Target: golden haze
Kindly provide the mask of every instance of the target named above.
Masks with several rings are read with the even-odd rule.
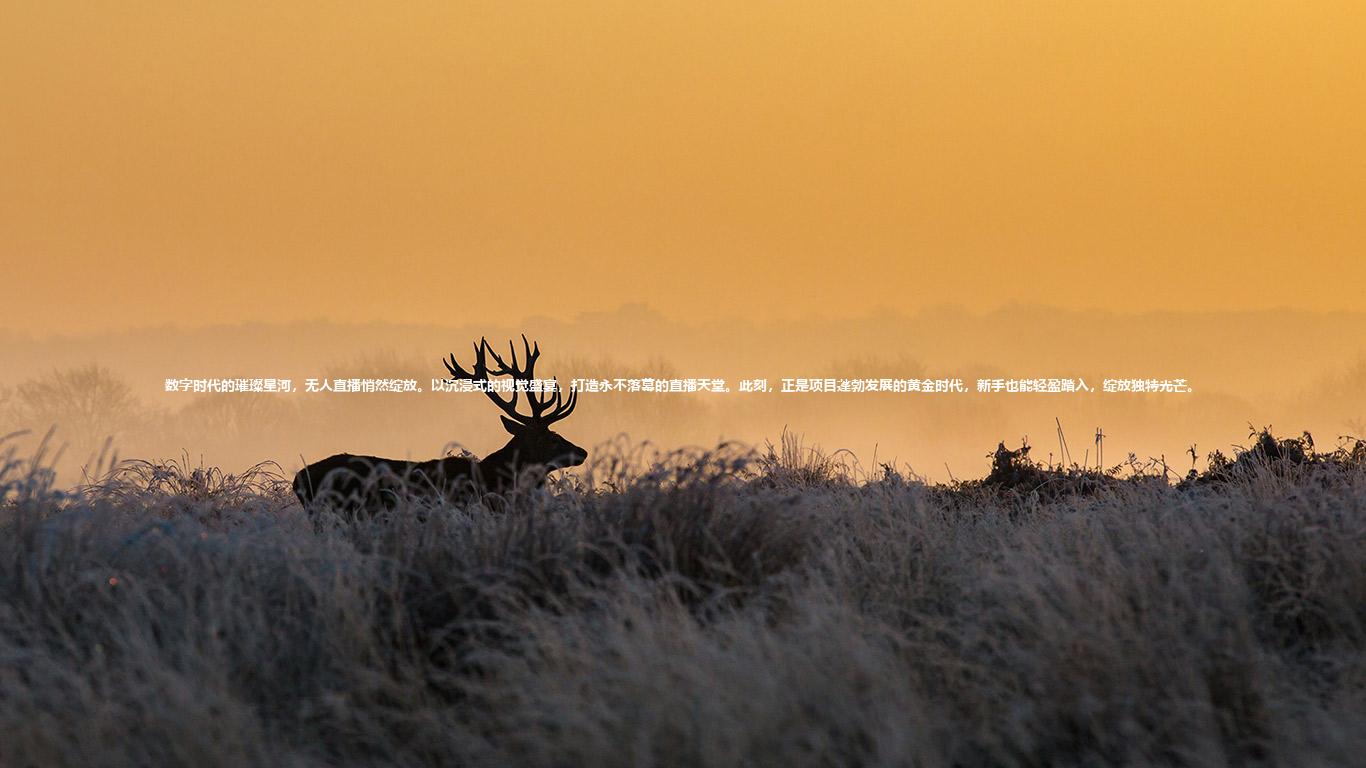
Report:
[[[1114,435],[1107,459],[1129,452],[1176,457],[1193,441],[1204,451],[1245,438],[1247,421],[1331,437],[1366,426],[1365,314],[1327,314],[1359,307],[1366,272],[1366,6],[1356,2],[838,3],[78,3],[9,3],[0,29],[0,401],[24,401],[24,385],[92,361],[131,387],[140,404],[108,425],[134,455],[172,455],[184,448],[230,467],[346,450],[430,457],[449,439],[486,451],[504,438],[482,402],[180,399],[160,391],[166,376],[436,375],[435,359],[478,335],[537,334],[556,372],[753,376],[929,375],[1190,377],[1198,393],[1187,401],[962,399],[946,404],[857,400],[597,401],[564,430],[587,446],[620,430],[661,442],[775,438],[785,424],[825,445],[898,456],[929,474],[979,474],[997,439],[1052,445],[1055,416],[1084,444],[1096,425]]]
[[[644,301],[674,318],[856,316],[879,304],[907,312],[943,302],[983,311],[1013,301],[1136,310],[1346,309],[1360,302],[1366,240],[1366,7],[1352,2],[954,3],[914,3],[256,3],[10,3],[0,30],[0,250],[5,269],[4,327],[40,333],[253,320],[456,322],[537,314],[566,319],[579,312]]]

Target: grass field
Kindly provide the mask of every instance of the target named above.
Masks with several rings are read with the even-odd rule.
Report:
[[[989,477],[948,486],[928,485],[888,467],[860,472],[787,439],[763,452],[736,447],[662,454],[624,442],[597,447],[585,474],[486,504],[457,506],[415,501],[378,520],[310,519],[269,468],[233,477],[182,462],[132,464],[74,491],[55,491],[41,457],[11,457],[0,475],[0,766],[196,765],[783,766],[808,765],[1348,765],[1366,753],[1366,450],[1357,444],[1318,454],[1308,442],[1260,435],[1248,449],[1179,484],[1137,463],[1113,473],[1043,467],[1003,448]]]

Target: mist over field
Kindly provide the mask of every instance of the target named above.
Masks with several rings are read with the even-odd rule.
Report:
[[[146,458],[192,457],[231,471],[271,459],[289,470],[339,451],[419,459],[437,457],[453,442],[483,456],[507,440],[493,409],[479,393],[432,393],[430,380],[448,376],[440,361],[449,353],[468,360],[471,344],[483,336],[500,345],[525,333],[543,349],[537,376],[573,378],[725,378],[731,393],[676,394],[583,393],[581,406],[561,430],[586,448],[625,435],[667,448],[735,440],[759,446],[788,429],[829,451],[848,450],[868,468],[888,460],[933,480],[982,476],[996,443],[1029,441],[1040,458],[1064,461],[1057,433],[1061,422],[1069,461],[1095,465],[1095,429],[1101,428],[1107,467],[1133,453],[1141,458],[1164,457],[1176,471],[1191,468],[1191,445],[1199,456],[1245,444],[1251,427],[1312,434],[1325,441],[1366,432],[1366,314],[1295,312],[1113,314],[1018,306],[984,314],[949,308],[907,315],[884,310],[862,319],[813,319],[802,322],[689,323],[670,319],[638,304],[560,322],[534,316],[505,325],[471,323],[449,327],[361,324],[247,324],[196,329],[154,328],[89,336],[22,337],[0,340],[0,431],[27,429],[31,446],[55,423],[55,441],[68,447],[59,468],[71,480],[111,436],[123,456]],[[878,393],[753,394],[737,392],[740,379],[766,378],[776,391],[786,378],[964,378],[968,394]],[[1185,378],[1191,393],[978,394],[976,378],[1079,378],[1098,391],[1104,378]],[[165,393],[165,378],[263,378],[291,378],[297,393]],[[414,378],[423,393],[304,393],[305,378]],[[72,378],[64,387],[51,385],[62,372]]]

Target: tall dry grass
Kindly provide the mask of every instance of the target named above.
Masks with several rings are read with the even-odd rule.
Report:
[[[588,473],[487,506],[414,502],[380,518],[313,524],[269,467],[229,476],[190,461],[129,463],[73,491],[58,491],[41,458],[10,455],[0,471],[0,765],[621,765],[1347,765],[1366,746],[1366,469],[1357,454],[1314,455],[1291,466],[1254,448],[1232,460],[1239,468],[1206,483],[1108,482],[1081,493],[1028,494],[989,485],[928,486],[889,467],[861,474],[790,439],[764,452],[727,444],[710,451],[658,452],[624,441],[598,447]]]

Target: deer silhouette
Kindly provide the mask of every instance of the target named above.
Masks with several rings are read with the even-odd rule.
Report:
[[[551,425],[571,415],[577,403],[577,390],[564,397],[556,379],[552,394],[533,392],[534,367],[541,351],[523,336],[525,366],[519,365],[515,346],[509,341],[510,365],[483,338],[474,346],[475,360],[472,372],[461,367],[452,353],[444,363],[453,380],[475,381],[504,414],[501,423],[513,437],[505,446],[480,460],[470,457],[448,457],[419,462],[340,453],[304,467],[294,478],[293,489],[305,508],[323,496],[339,502],[345,508],[366,511],[381,507],[390,510],[402,495],[457,501],[489,493],[506,493],[527,475],[534,484],[544,484],[547,472],[583,464],[588,452],[549,429]],[[512,397],[505,399],[494,389],[492,376],[512,375]],[[531,414],[523,416],[516,408],[523,389]],[[497,366],[490,368],[489,357]]]

